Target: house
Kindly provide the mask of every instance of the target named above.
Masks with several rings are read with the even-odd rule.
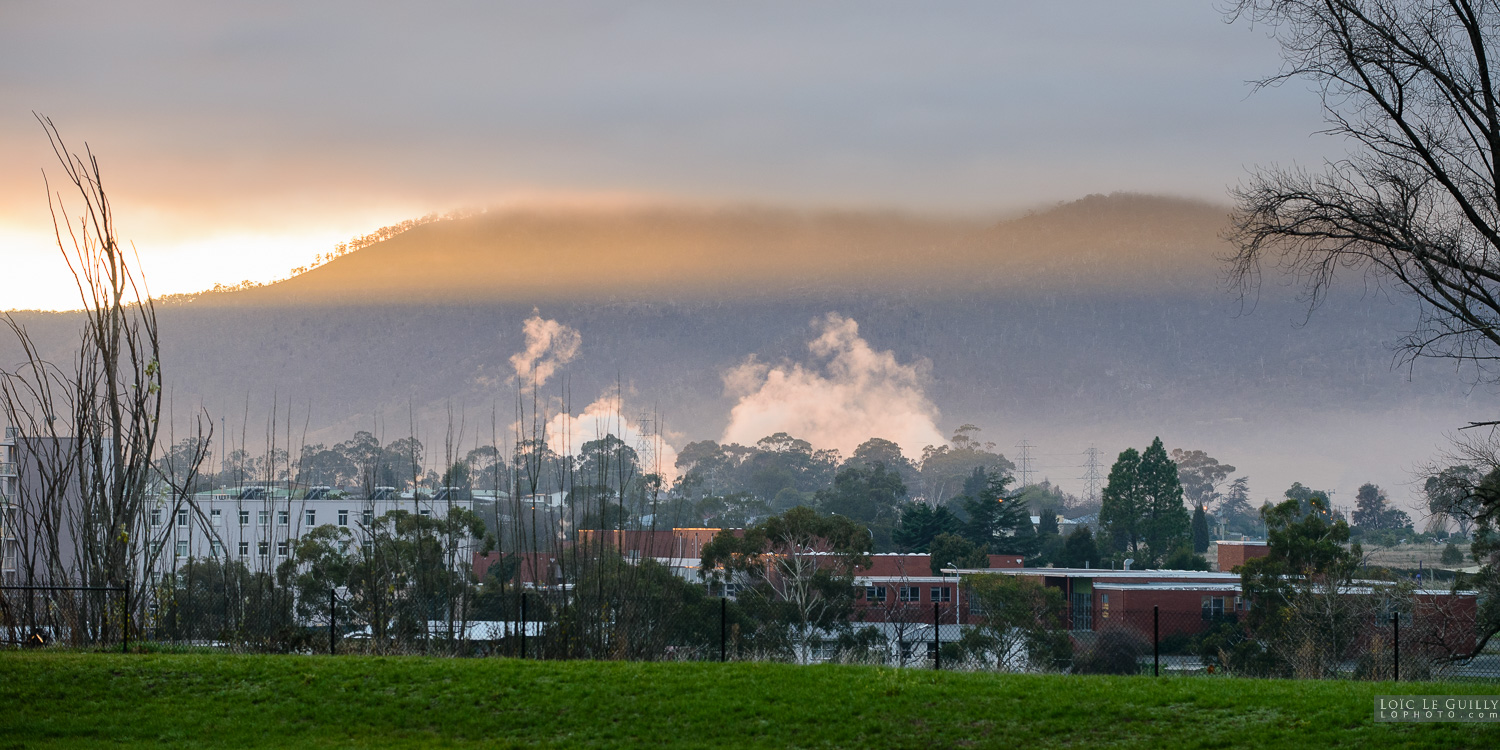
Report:
[[[1059,532],[1062,537],[1066,538],[1076,531],[1085,528],[1090,529],[1091,533],[1097,532],[1098,524],[1098,513],[1090,514],[1070,519],[1063,518],[1059,520]]]

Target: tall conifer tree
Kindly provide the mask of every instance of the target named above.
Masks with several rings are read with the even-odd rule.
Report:
[[[1142,455],[1139,472],[1139,483],[1144,513],[1144,534],[1148,565],[1157,565],[1189,541],[1191,520],[1183,501],[1183,492],[1178,476],[1176,465],[1170,460],[1158,436]]]
[[[1100,523],[1114,549],[1134,555],[1139,551],[1143,540],[1142,520],[1144,513],[1139,477],[1141,460],[1140,454],[1133,448],[1128,448],[1119,455],[1111,468],[1106,486],[1101,495]]]
[[[1192,523],[1193,549],[1195,554],[1203,554],[1207,551],[1210,541],[1210,531],[1206,511],[1202,504],[1196,506],[1193,514]]]
[[[1029,557],[1035,555],[1040,545],[1040,541],[1030,520],[1029,512],[1024,502],[1005,492],[1012,479],[1008,474],[991,473],[983,494],[966,502],[964,508],[970,517],[964,528],[964,536],[992,554],[1017,554]]]
[[[1188,541],[1191,521],[1183,502],[1183,493],[1175,465],[1168,456],[1160,439],[1156,438],[1143,454],[1129,448],[1122,452],[1110,472],[1108,482],[1102,494],[1100,520],[1116,550],[1133,557],[1139,567],[1155,566]]]

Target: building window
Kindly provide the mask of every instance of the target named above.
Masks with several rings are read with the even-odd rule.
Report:
[[[238,512],[239,526],[248,526],[250,519],[250,512],[247,510],[239,510]]]
[[[178,541],[176,544],[176,556],[179,558],[186,558],[188,555],[188,541]]]
[[[343,527],[347,527],[348,523],[348,511],[345,509],[340,509],[337,516],[338,520],[338,526]]]
[[[931,601],[945,603],[951,601],[951,588],[946,587],[933,587],[930,591]]]
[[[1071,610],[1072,622],[1071,626],[1073,630],[1093,630],[1093,598],[1091,592],[1080,592],[1074,591],[1071,596]]]
[[[362,523],[367,526],[373,525],[374,521],[374,515],[373,510],[364,510],[362,516],[363,516]]]
[[[211,540],[211,554],[215,557],[220,557],[223,551],[222,544],[219,540]]]
[[[430,517],[432,512],[428,509],[419,509],[419,515],[423,517]]]
[[[1204,596],[1202,599],[1202,615],[1203,619],[1212,619],[1224,617],[1224,597],[1218,597]]]
[[[279,526],[288,526],[290,515],[288,510],[277,511],[277,521]]]
[[[269,525],[269,517],[270,519],[269,511],[265,510],[261,510],[257,512],[257,517],[258,525],[263,526]]]
[[[284,540],[277,542],[277,553],[278,557],[286,557],[288,554],[288,542]]]
[[[812,656],[812,661],[825,662],[834,658],[837,653],[837,642],[821,641],[814,646]]]
[[[150,526],[155,527],[161,525],[161,513],[160,509],[152,509],[150,512]]]
[[[366,557],[373,555],[374,547],[373,542],[369,541],[365,541],[361,543],[361,548],[363,553]]]
[[[911,586],[901,585],[898,590],[898,600],[904,602],[911,602],[920,601],[919,587]]]
[[[261,557],[266,557],[269,552],[269,543],[266,541],[260,541],[258,544],[258,552]]]
[[[887,598],[886,586],[872,586],[866,586],[866,600],[872,602],[885,602]]]
[[[177,512],[177,528],[186,528],[188,524],[189,514],[187,509],[182,509]]]
[[[249,555],[249,541],[240,541],[238,545],[238,551],[240,556],[244,557]]]
[[[311,527],[316,525],[316,509],[307,509],[305,512],[305,526]]]
[[[222,525],[222,511],[219,509],[211,509],[210,514],[211,524],[216,527]]]

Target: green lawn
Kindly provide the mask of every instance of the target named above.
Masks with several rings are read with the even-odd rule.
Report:
[[[0,748],[109,745],[335,747],[433,746],[942,748],[947,747],[1235,747],[1500,747],[1500,724],[1374,724],[1371,696],[1398,693],[1495,693],[1497,688],[1466,685],[1251,680],[1247,679],[1041,676],[953,673],[846,666],[801,667],[771,664],[671,664],[364,657],[2,653],[0,657]]]

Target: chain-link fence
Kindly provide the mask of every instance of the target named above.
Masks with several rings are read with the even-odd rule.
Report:
[[[1388,618],[1366,617],[1313,628],[1254,627],[1242,616],[1166,611],[1154,606],[1143,617],[1121,618],[1093,630],[999,627],[981,623],[962,629],[953,641],[941,644],[942,665],[957,669],[1086,674],[1141,674],[1212,677],[1263,677],[1313,679],[1409,680],[1500,680],[1500,649],[1489,647],[1476,652],[1475,622],[1430,622],[1398,612]]]
[[[1149,628],[1133,623],[1105,628],[1074,656],[1073,671],[1105,671],[1121,663],[1122,654],[1133,653],[1140,671],[1158,674],[1242,676],[1317,679],[1404,680],[1500,680],[1500,649],[1481,646],[1473,610],[1443,612],[1431,607],[1404,611],[1381,607],[1353,607],[1353,611],[1291,612],[1279,610],[1270,618],[1259,619],[1245,614],[1164,612],[1154,607]]]
[[[339,588],[313,592],[276,584],[275,579],[226,575],[180,578],[148,587],[12,586],[0,588],[0,647],[201,651],[244,653],[424,654],[441,656],[627,660],[831,662],[974,671],[1382,680],[1500,680],[1500,648],[1484,642],[1475,599],[1460,592],[1348,593],[1255,611],[1240,597],[1203,596],[1201,608],[1115,604],[1115,609],[1062,605],[1042,587],[994,586],[985,579],[1012,581],[1010,576],[975,576],[955,602],[878,601],[864,587],[803,602],[780,600],[763,589],[714,586],[639,572],[639,566],[620,564],[557,586],[495,585],[424,591],[417,587]]]
[[[51,647],[128,649],[131,629],[128,589],[120,586],[42,585],[0,585],[0,646],[7,648],[42,648]]]

